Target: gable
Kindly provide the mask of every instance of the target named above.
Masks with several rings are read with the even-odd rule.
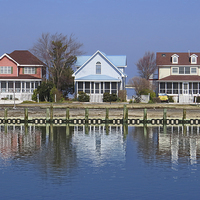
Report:
[[[89,58],[73,75],[77,78],[75,79],[80,79],[81,77],[85,77],[91,75],[96,75],[96,63],[99,62],[101,63],[101,75],[108,75],[114,78],[118,78],[119,77],[124,76],[124,74],[104,56],[101,52],[97,51],[94,55]]]

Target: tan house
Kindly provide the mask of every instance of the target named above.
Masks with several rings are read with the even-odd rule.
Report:
[[[194,102],[194,98],[195,96],[199,96],[200,92],[200,53],[189,53],[191,52],[183,53],[172,53],[158,52],[156,56],[156,60],[158,68],[158,92],[161,93],[165,93],[169,95],[169,96],[173,96],[174,100],[180,103],[190,103]]]

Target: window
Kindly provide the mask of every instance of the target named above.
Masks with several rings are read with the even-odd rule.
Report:
[[[96,64],[96,74],[101,74],[101,64],[102,63],[98,62]]]
[[[184,74],[184,67],[179,67],[179,74]]]
[[[36,68],[34,67],[24,67],[24,74],[35,74],[36,72]]]
[[[174,74],[178,74],[178,68],[176,67],[177,68],[172,68],[172,73]]]
[[[191,74],[196,74],[197,73],[197,69],[195,68],[191,68]]]
[[[196,67],[179,67],[179,74],[196,74],[197,72],[197,71]],[[173,73],[173,68],[172,71]]]
[[[0,68],[0,74],[12,74],[13,68],[14,67],[7,66],[3,66],[1,67]]]
[[[197,58],[198,56],[194,54],[193,54],[189,57],[191,57],[191,64],[197,64]]]
[[[190,74],[190,67],[185,67],[185,74]]]
[[[178,57],[180,57],[176,54],[172,55],[172,63],[174,64],[178,64]]]

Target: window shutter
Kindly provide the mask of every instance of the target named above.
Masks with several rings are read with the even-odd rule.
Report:
[[[13,67],[11,67],[11,74],[13,74]]]

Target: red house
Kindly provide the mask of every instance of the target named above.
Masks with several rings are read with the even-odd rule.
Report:
[[[26,50],[16,50],[9,54],[5,53],[0,58],[0,99],[5,98],[13,99],[13,96],[18,99],[23,101],[26,100],[31,100],[34,89],[36,89],[42,80],[42,78],[44,75],[44,63],[42,62],[36,57],[28,51]]]

